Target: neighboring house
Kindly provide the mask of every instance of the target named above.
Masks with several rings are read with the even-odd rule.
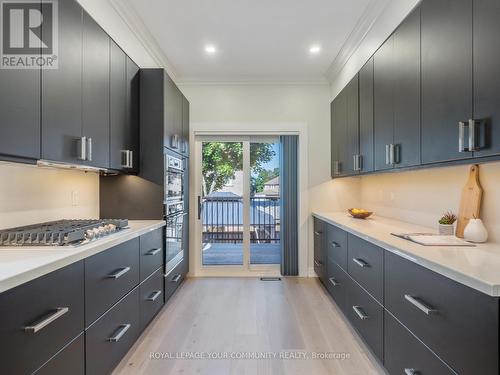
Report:
[[[241,196],[243,191],[243,171],[236,171],[234,175],[234,178],[229,181],[224,186],[224,187],[218,190],[217,193],[233,193],[233,194]],[[209,195],[213,195],[215,193],[213,193]]]
[[[278,176],[268,181],[264,184],[264,188],[262,192],[258,193],[255,194],[256,197],[279,197],[280,193],[280,177]]]

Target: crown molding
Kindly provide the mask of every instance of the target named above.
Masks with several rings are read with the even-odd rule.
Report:
[[[178,81],[178,75],[173,65],[168,59],[147,27],[139,16],[128,2],[123,0],[108,0],[111,5],[117,13],[136,37],[143,47],[147,51],[158,66],[165,69],[169,75],[174,81]]]
[[[333,82],[354,53],[358,48],[377,20],[385,10],[392,0],[372,0],[371,2],[361,16],[356,25],[341,48],[339,52],[325,74],[326,79],[330,82]]]
[[[218,85],[235,86],[263,86],[267,85],[269,86],[273,85],[275,86],[280,85],[287,86],[328,86],[329,82],[325,79],[317,80],[306,80],[302,81],[292,80],[269,79],[264,80],[260,79],[252,80],[205,80],[193,80],[189,79],[185,80],[181,79],[177,81],[177,84],[184,86],[201,86],[205,85],[208,86],[212,85],[214,86]]]

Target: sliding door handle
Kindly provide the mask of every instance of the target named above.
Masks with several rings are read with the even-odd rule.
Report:
[[[202,210],[202,201],[201,196],[199,196],[197,197],[198,211],[198,220],[201,220]]]

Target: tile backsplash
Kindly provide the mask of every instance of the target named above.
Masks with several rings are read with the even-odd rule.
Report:
[[[0,229],[66,218],[99,218],[99,178],[98,174],[79,171],[48,168],[42,168],[30,165],[0,162]]]

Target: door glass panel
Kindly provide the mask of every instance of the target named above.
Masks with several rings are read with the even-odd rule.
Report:
[[[264,142],[250,142],[250,216],[250,264],[281,264],[280,231],[280,144],[277,139],[275,142],[270,141]]]
[[[202,231],[202,262],[203,266],[232,265],[243,265],[243,142],[202,142],[202,188],[201,209]]]

